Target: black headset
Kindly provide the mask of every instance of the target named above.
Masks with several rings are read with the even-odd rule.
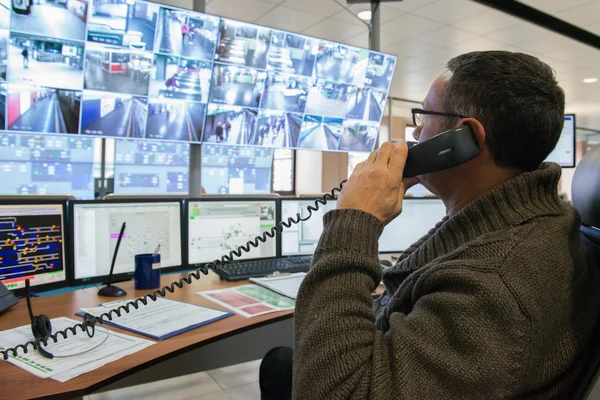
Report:
[[[26,288],[26,300],[31,322],[31,328],[35,341],[35,348],[44,358],[53,359],[53,355],[42,347],[42,342],[47,340],[52,333],[52,327],[50,319],[46,315],[42,314],[34,316],[32,311],[30,291],[30,283],[28,278],[25,282]]]

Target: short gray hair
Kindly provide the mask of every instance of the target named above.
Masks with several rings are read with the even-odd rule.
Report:
[[[446,91],[444,106],[446,112],[475,118],[482,124],[486,132],[486,143],[489,147],[494,161],[499,167],[512,167],[524,170],[535,170],[547,157],[556,145],[560,136],[564,121],[565,93],[558,84],[554,71],[546,64],[534,56],[506,51],[483,51],[464,54],[451,59],[447,64],[447,68],[452,73]]]

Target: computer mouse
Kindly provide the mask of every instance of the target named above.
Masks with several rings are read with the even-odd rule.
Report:
[[[388,268],[393,266],[393,263],[391,261],[387,260],[380,260],[380,265],[384,268]]]

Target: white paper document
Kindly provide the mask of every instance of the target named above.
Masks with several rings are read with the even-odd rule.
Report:
[[[250,278],[250,281],[290,298],[296,299],[300,286],[306,274],[301,272],[288,275],[260,278]]]
[[[31,347],[26,354],[20,351],[16,357],[10,357],[7,361],[41,378],[51,378],[63,382],[126,356],[134,353],[153,344],[153,342],[108,330],[105,326],[96,325],[95,335],[91,338],[78,328],[76,336],[69,332],[66,339],[60,337],[55,344],[50,338],[45,349],[56,356],[52,359],[47,359]],[[0,349],[4,350],[34,339],[29,325],[16,328],[0,332]],[[53,332],[58,332],[82,322],[64,317],[51,319]]]
[[[114,317],[109,323],[124,329],[159,340],[163,340],[176,335],[221,319],[233,315],[232,313],[166,299],[158,297],[155,301],[149,300],[147,305],[141,304],[137,310],[130,306],[130,313],[122,313],[120,317]],[[107,308],[107,304],[94,308],[82,308],[82,311],[97,316],[123,304],[124,303],[112,304]]]

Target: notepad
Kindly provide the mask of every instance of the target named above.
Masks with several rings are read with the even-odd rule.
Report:
[[[250,278],[250,281],[280,294],[289,298],[296,299],[300,286],[306,274],[304,273],[294,273],[294,274],[261,278]]]
[[[112,321],[105,320],[106,324],[110,325],[158,340],[164,340],[191,330],[233,315],[232,313],[157,297],[156,301],[149,300],[147,305],[140,304],[138,310],[131,307],[129,313],[122,312],[121,317],[113,317]],[[104,305],[92,308],[84,308],[76,315],[83,316],[86,312],[96,317],[125,303],[124,302],[110,303],[110,306]]]

